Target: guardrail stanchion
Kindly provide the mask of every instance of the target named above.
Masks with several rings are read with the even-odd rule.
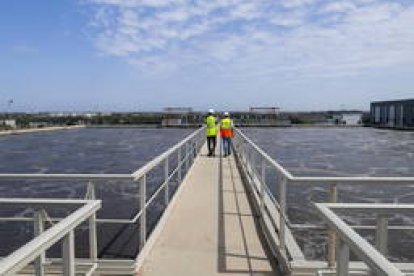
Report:
[[[261,166],[261,191],[261,195],[260,208],[262,216],[263,216],[264,208],[265,205],[264,200],[265,195],[266,175],[266,162],[263,158]]]
[[[34,235],[35,237],[40,235],[44,230],[45,215],[45,211],[44,209],[40,209],[36,211],[34,215]],[[43,276],[44,274],[44,266],[43,266],[45,262],[45,252],[44,252],[40,254],[40,256],[35,260],[34,264],[35,270],[35,275],[38,276]]]
[[[250,157],[250,161],[252,176],[254,176],[256,172],[255,167],[255,155],[253,149],[251,149]]]
[[[247,152],[245,143],[247,142],[243,141],[242,144],[243,142],[242,155],[243,159],[242,160],[246,168],[247,171]]]
[[[337,268],[336,273],[337,276],[348,276],[349,264],[349,259],[350,253],[348,245],[342,240],[340,239],[338,243]]]
[[[387,255],[388,247],[388,218],[386,215],[380,214],[377,217],[376,239],[376,247],[379,252],[384,255]]]
[[[94,200],[96,198],[95,191],[95,186],[93,182],[91,181],[89,181],[87,185],[87,189],[85,198],[87,199]]]
[[[331,227],[329,227],[328,230],[328,246],[327,259],[329,267],[331,268],[335,267],[336,253],[336,234],[335,230]],[[332,203],[337,203],[337,185],[335,184],[331,184],[329,188],[329,202]]]
[[[285,223],[286,205],[286,195],[287,181],[286,177],[282,176],[281,175],[279,186],[279,203],[280,207],[279,214],[279,234],[280,250],[284,258],[285,257],[286,258],[286,250],[285,231],[286,231],[285,227],[286,221]]]
[[[63,239],[62,251],[63,265],[63,275],[66,276],[75,276],[75,260],[74,239],[74,232],[72,229]]]
[[[178,177],[178,182],[181,183],[182,179],[182,154],[181,147],[180,147],[176,150],[178,150],[178,165],[177,163],[178,169],[177,167],[178,173],[177,171]]]
[[[140,248],[141,250],[144,246],[146,242],[146,236],[147,232],[146,227],[146,180],[146,174],[144,174],[141,178],[139,183],[140,187],[140,211],[142,212],[140,218],[139,222],[140,224]]]
[[[252,174],[251,169],[251,162],[250,164],[251,152],[250,150],[247,146],[246,149],[246,166],[248,175],[251,177]]]
[[[97,230],[96,217],[96,213],[90,217],[88,221],[89,227],[89,255],[92,261],[96,262],[98,258],[97,247]],[[95,187],[94,182],[90,181],[88,182],[86,199],[92,200],[96,200]]]
[[[97,230],[96,217],[96,213],[94,213],[89,219],[89,241],[90,253],[90,257],[93,262],[97,262],[98,257],[97,240]]]
[[[164,168],[165,182],[165,206],[168,206],[170,196],[169,193],[169,157],[167,156],[165,160]]]
[[[188,141],[185,145],[185,170],[187,174],[189,167],[189,146]]]

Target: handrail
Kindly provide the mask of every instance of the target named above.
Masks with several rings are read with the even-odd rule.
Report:
[[[271,157],[266,153],[240,130],[236,128],[236,133],[239,135],[267,161],[272,165],[280,172],[291,182],[303,184],[313,184],[316,182],[319,184],[345,183],[350,184],[355,183],[362,184],[359,182],[370,183],[385,183],[383,184],[390,183],[394,184],[399,183],[414,183],[414,177],[386,177],[364,176],[355,176],[333,177],[312,177],[294,176],[285,168],[281,164]]]
[[[235,130],[238,135],[239,135],[251,146],[266,160],[272,165],[288,179],[291,180],[294,178],[292,174],[281,165],[275,160],[272,158],[266,153],[241,131],[240,130],[236,128]]]
[[[80,204],[84,203],[84,205],[50,228],[43,232],[35,238],[0,261],[0,275],[14,275],[31,262],[37,258],[46,250],[56,243],[56,242],[70,234],[70,242],[73,242],[73,230],[82,223],[95,214],[97,210],[101,207],[101,200],[91,200],[87,201],[81,200],[31,200],[33,204],[39,205],[47,205],[49,202],[53,204],[62,204],[66,205],[71,204]],[[63,252],[71,255],[63,262],[73,274],[74,260],[73,244],[69,244],[63,247],[72,252]],[[26,199],[13,199],[13,201],[9,199],[5,200],[0,199],[1,203],[29,204]],[[64,263],[69,260],[69,263]]]
[[[323,219],[335,230],[341,240],[362,260],[379,275],[385,275],[402,276],[405,275],[390,262],[368,242],[358,234],[330,209],[335,208],[336,204],[331,204],[315,203],[314,205]],[[346,247],[340,250],[339,255],[341,255],[341,251],[345,251],[344,256],[339,256],[337,275],[341,276],[344,275],[348,275],[349,252],[346,251],[350,249]],[[401,209],[410,209],[411,211],[414,209],[414,205],[409,206],[397,207],[393,204],[373,204],[371,207],[375,209],[392,209],[396,208]],[[354,204],[340,204],[337,208],[346,208],[346,205],[353,208]],[[363,206],[356,206],[357,208],[361,208]]]
[[[6,173],[0,173],[0,180],[131,180],[134,178],[129,174],[28,174]]]
[[[98,180],[123,180],[136,179],[148,172],[152,169],[158,165],[179,148],[198,135],[202,131],[206,128],[205,127],[201,127],[179,142],[170,148],[147,163],[142,167],[130,174],[42,174],[32,173],[28,174],[10,173],[0,173],[0,180],[20,180],[24,179],[31,180]]]
[[[281,263],[286,265],[290,270],[293,264],[300,264],[306,261],[301,250],[290,232],[290,228],[300,228],[298,224],[290,224],[287,212],[287,190],[290,184],[309,185],[325,185],[329,190],[327,191],[328,197],[327,202],[336,203],[338,196],[338,185],[363,185],[386,184],[391,185],[400,184],[405,185],[410,184],[414,184],[414,177],[384,177],[356,176],[322,177],[294,176],[278,162],[266,153],[239,129],[235,129],[235,135],[234,144],[236,156],[247,178],[248,182],[254,189],[255,197],[260,207],[260,213],[265,223],[264,230],[273,233],[269,235],[268,239],[272,243],[277,245],[276,251]],[[326,259],[329,268],[335,267],[336,243],[336,235],[334,229],[328,228],[328,243]],[[276,195],[272,198],[266,183],[266,173],[269,169],[276,173],[276,178],[272,186],[276,188]],[[396,229],[393,225],[386,229]],[[384,213],[379,212],[379,215],[384,215]],[[408,229],[401,227],[397,229]],[[309,225],[304,225],[304,229],[308,226]]]
[[[197,130],[188,136],[184,139],[173,146],[166,151],[149,162],[144,166],[132,173],[132,176],[136,179],[138,179],[144,175],[163,161],[193,138],[200,134],[200,132],[204,130],[205,128],[206,127],[202,127]]]
[[[150,205],[163,190],[164,192],[165,207],[170,203],[170,184],[175,176],[180,184],[184,175],[187,173],[204,143],[205,136],[203,132],[205,127],[201,127],[161,154],[136,171],[130,174],[18,174],[12,173],[0,174],[0,180],[42,180],[46,181],[63,180],[85,180],[87,186],[85,198],[93,201],[96,197],[95,192],[96,186],[104,183],[108,183],[103,180],[127,180],[137,183],[138,188],[137,192],[139,204],[139,208],[137,212],[132,218],[124,219],[97,218],[95,213],[89,219],[89,247],[91,259],[102,261],[97,256],[97,224],[109,223],[112,224],[139,224],[139,243],[138,253],[146,243],[147,235],[147,210]],[[154,193],[147,198],[147,173],[159,165],[163,168],[164,179]],[[38,224],[38,218],[22,217],[16,217],[10,218],[0,217],[0,221],[33,221]],[[22,204],[28,205],[33,204],[41,208],[43,203],[30,199],[23,199],[28,202],[18,201]],[[54,222],[58,221],[62,222],[62,218],[53,218],[47,217],[47,221]],[[57,200],[48,200],[48,203],[57,205],[62,204]],[[82,202],[78,200],[69,200],[66,202]],[[10,202],[14,199],[5,199],[4,202]],[[171,164],[175,164],[173,168],[170,168]],[[37,265],[40,270],[42,265]]]
[[[359,176],[337,177],[298,177],[294,176],[291,180],[291,182],[303,184],[316,184],[314,183],[323,184],[330,184],[334,183],[339,184],[339,183],[344,184],[361,184],[362,181],[364,185],[365,184],[401,184],[414,183],[414,177],[387,177],[365,176]]]

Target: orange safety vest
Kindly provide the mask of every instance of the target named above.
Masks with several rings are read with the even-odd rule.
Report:
[[[221,120],[220,125],[220,134],[222,138],[232,138],[233,136],[233,125],[232,120],[228,118],[225,118]]]

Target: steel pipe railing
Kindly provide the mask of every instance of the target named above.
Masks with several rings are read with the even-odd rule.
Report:
[[[97,185],[103,184],[106,180],[111,181],[132,181],[138,183],[138,197],[140,210],[131,218],[125,219],[97,218],[96,213],[92,214],[88,217],[89,231],[90,257],[92,261],[98,260],[97,247],[97,224],[134,224],[139,223],[139,231],[140,239],[139,248],[142,249],[145,245],[147,237],[147,209],[154,201],[163,190],[165,206],[169,204],[171,193],[169,185],[175,175],[177,176],[179,184],[183,179],[184,173],[187,173],[204,143],[205,137],[203,126],[192,133],[181,141],[134,172],[130,174],[0,174],[0,182],[4,180],[25,180],[64,181],[70,180],[75,181],[87,181],[85,199],[92,200],[96,200],[96,195],[95,190]],[[147,175],[159,166],[163,166],[164,180],[150,197],[147,196]],[[33,218],[27,217],[11,217],[13,218],[0,217],[0,221],[8,221],[12,222],[27,221],[34,221],[35,233],[41,233],[42,218],[40,215]],[[70,260],[74,257],[71,252],[72,248],[72,238],[68,232],[64,245],[67,250],[65,258]],[[26,199],[21,201],[21,205],[30,206],[36,205],[40,208],[42,204],[36,200]],[[42,254],[35,263],[36,271],[43,273],[42,266],[38,263],[44,263],[44,257]],[[51,222],[60,222],[65,220],[65,218],[47,218]],[[48,207],[54,204],[61,205],[60,201],[48,200]],[[175,155],[177,159],[175,167],[170,171],[171,167],[171,162]],[[74,203],[78,201],[69,199],[64,202],[70,203]],[[73,267],[67,266],[67,273],[73,270]],[[13,202],[13,199],[4,199],[3,202]],[[116,186],[120,183],[109,183]]]
[[[55,244],[59,240],[63,239],[62,252],[62,274],[66,276],[74,276],[76,272],[75,267],[74,238],[74,231],[76,227],[94,215],[101,206],[101,200],[73,200],[25,199],[0,199],[0,204],[39,207],[43,208],[61,206],[66,206],[81,205],[79,208],[56,224],[44,231],[43,220],[44,222],[44,209],[35,213],[35,238],[0,261],[0,275],[14,275],[33,261],[35,261],[35,274],[41,276],[45,275],[43,267],[45,251]],[[92,262],[94,261],[94,256],[90,255]]]
[[[384,257],[387,241],[387,227],[386,218],[383,214],[378,218],[377,237],[377,250],[349,226],[337,215],[332,211],[339,208],[344,209],[357,210],[362,207],[367,211],[375,212],[379,210],[383,212],[393,213],[404,209],[412,212],[414,209],[414,205],[395,206],[394,204],[373,204],[369,207],[358,204],[331,204],[315,203],[314,205],[323,219],[332,227],[337,234],[339,239],[338,252],[336,258],[337,267],[336,271],[336,275],[341,276],[349,275],[349,262],[350,250],[366,263],[371,270],[377,275],[381,275],[386,276],[390,275],[397,276],[405,275],[394,265]],[[358,208],[351,208],[356,206]]]
[[[260,204],[265,201],[264,207],[260,208],[262,216],[271,217],[270,210],[275,210],[277,214],[277,218],[273,216],[273,221],[272,225],[276,226],[278,241],[275,242],[278,246],[279,253],[283,256],[284,262],[288,264],[296,261],[300,262],[304,260],[304,255],[297,252],[299,247],[294,240],[292,241],[290,235],[290,228],[297,228],[303,229],[322,226],[291,224],[287,215],[287,192],[291,184],[308,185],[320,184],[328,186],[328,202],[332,203],[336,203],[338,198],[338,185],[376,185],[378,184],[393,185],[397,184],[410,185],[414,184],[414,177],[369,177],[365,176],[345,177],[300,177],[294,176],[280,164],[266,153],[240,130],[235,129],[234,146],[237,158],[242,167],[249,179],[249,182],[260,198],[266,197],[271,200],[259,200]],[[328,248],[326,257],[329,267],[334,267],[336,263],[336,232],[331,227],[328,231]],[[276,175],[275,184],[277,198],[275,198],[266,183],[266,179],[262,176],[266,171],[269,172],[273,171]],[[403,227],[392,226],[388,228],[397,230],[410,229],[410,227]],[[374,228],[371,226],[351,226],[355,228]],[[384,221],[377,223],[384,225]]]

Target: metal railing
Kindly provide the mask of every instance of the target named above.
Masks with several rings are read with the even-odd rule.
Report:
[[[129,218],[99,218],[93,213],[89,219],[89,252],[90,258],[98,264],[97,272],[102,264],[109,269],[111,265],[129,267],[131,271],[119,270],[130,274],[134,273],[133,259],[131,262],[119,262],[111,260],[106,261],[98,258],[97,247],[98,249],[97,226],[100,224],[137,224],[139,228],[139,245],[138,252],[145,246],[148,234],[147,223],[147,214],[149,206],[153,203],[162,192],[164,192],[163,200],[164,206],[168,206],[172,195],[170,188],[170,183],[175,176],[178,184],[182,182],[184,175],[188,171],[199,152],[205,140],[204,128],[199,128],[184,139],[131,174],[0,174],[0,182],[6,180],[20,181],[27,180],[38,180],[59,183],[55,181],[85,181],[86,187],[85,200],[96,200],[96,187],[110,181],[123,181],[134,182],[138,184],[137,197],[139,201],[139,209]],[[149,197],[147,194],[148,182],[147,175],[160,168],[161,165],[163,177],[162,183],[157,183],[157,188]],[[0,221],[7,221],[24,222],[33,221],[37,223],[41,216],[30,217],[20,216],[14,217],[0,217]],[[61,221],[65,218],[51,217],[47,219],[51,222]],[[109,185],[119,185],[119,182],[110,182]],[[64,182],[64,185],[71,185],[71,183]],[[43,257],[42,263],[44,266],[45,262]],[[43,272],[36,275],[44,275]],[[28,198],[27,202],[33,200]],[[22,205],[25,200],[21,200]],[[116,270],[109,270],[116,272]]]
[[[235,129],[234,146],[238,163],[256,200],[262,219],[262,227],[270,246],[286,269],[292,272],[296,269],[308,268],[317,271],[323,269],[334,268],[336,265],[336,254],[337,230],[331,226],[328,229],[328,241],[326,258],[326,262],[320,261],[307,261],[304,255],[292,233],[293,228],[308,229],[321,229],[321,225],[297,224],[292,224],[287,214],[287,197],[288,189],[291,184],[308,185],[321,185],[327,190],[328,198],[327,203],[336,203],[338,199],[338,186],[343,185],[373,185],[382,184],[391,186],[396,184],[409,185],[414,185],[414,177],[298,177],[294,176],[253,142],[241,130]],[[269,172],[273,173],[274,179],[271,185],[274,191],[273,193],[267,184],[266,176]],[[413,227],[395,227],[392,229],[413,229]],[[375,229],[375,226],[369,226],[364,229]]]
[[[62,275],[75,275],[75,228],[87,220],[92,221],[97,211],[101,206],[101,200],[77,200],[35,199],[25,199],[11,198],[9,199],[0,199],[0,205],[5,205],[9,206],[14,205],[20,206],[35,207],[37,210],[34,217],[34,229],[35,238],[0,261],[0,275],[14,275],[19,272],[23,268],[33,261],[35,261],[34,268],[36,275],[44,275],[45,254],[46,250],[62,239]],[[46,209],[52,207],[66,207],[75,205],[80,207],[56,224],[44,231],[45,221],[47,214]],[[91,268],[87,275],[91,275],[96,268],[96,260],[91,253]],[[93,242],[96,243],[96,236]]]
[[[400,213],[405,211],[412,212],[414,208],[414,205],[398,204],[400,205],[390,204],[325,204],[317,203],[315,206],[322,218],[334,229],[338,236],[338,251],[336,257],[336,275],[341,276],[349,275],[350,269],[349,270],[350,250],[355,254],[377,275],[385,275],[403,276],[404,274],[394,265],[383,256],[387,253],[387,236],[388,231],[387,226],[387,216],[393,215],[397,212]],[[376,249],[342,220],[334,211],[339,209],[344,210],[351,210],[358,213],[365,212],[374,213],[378,214],[376,236]]]

